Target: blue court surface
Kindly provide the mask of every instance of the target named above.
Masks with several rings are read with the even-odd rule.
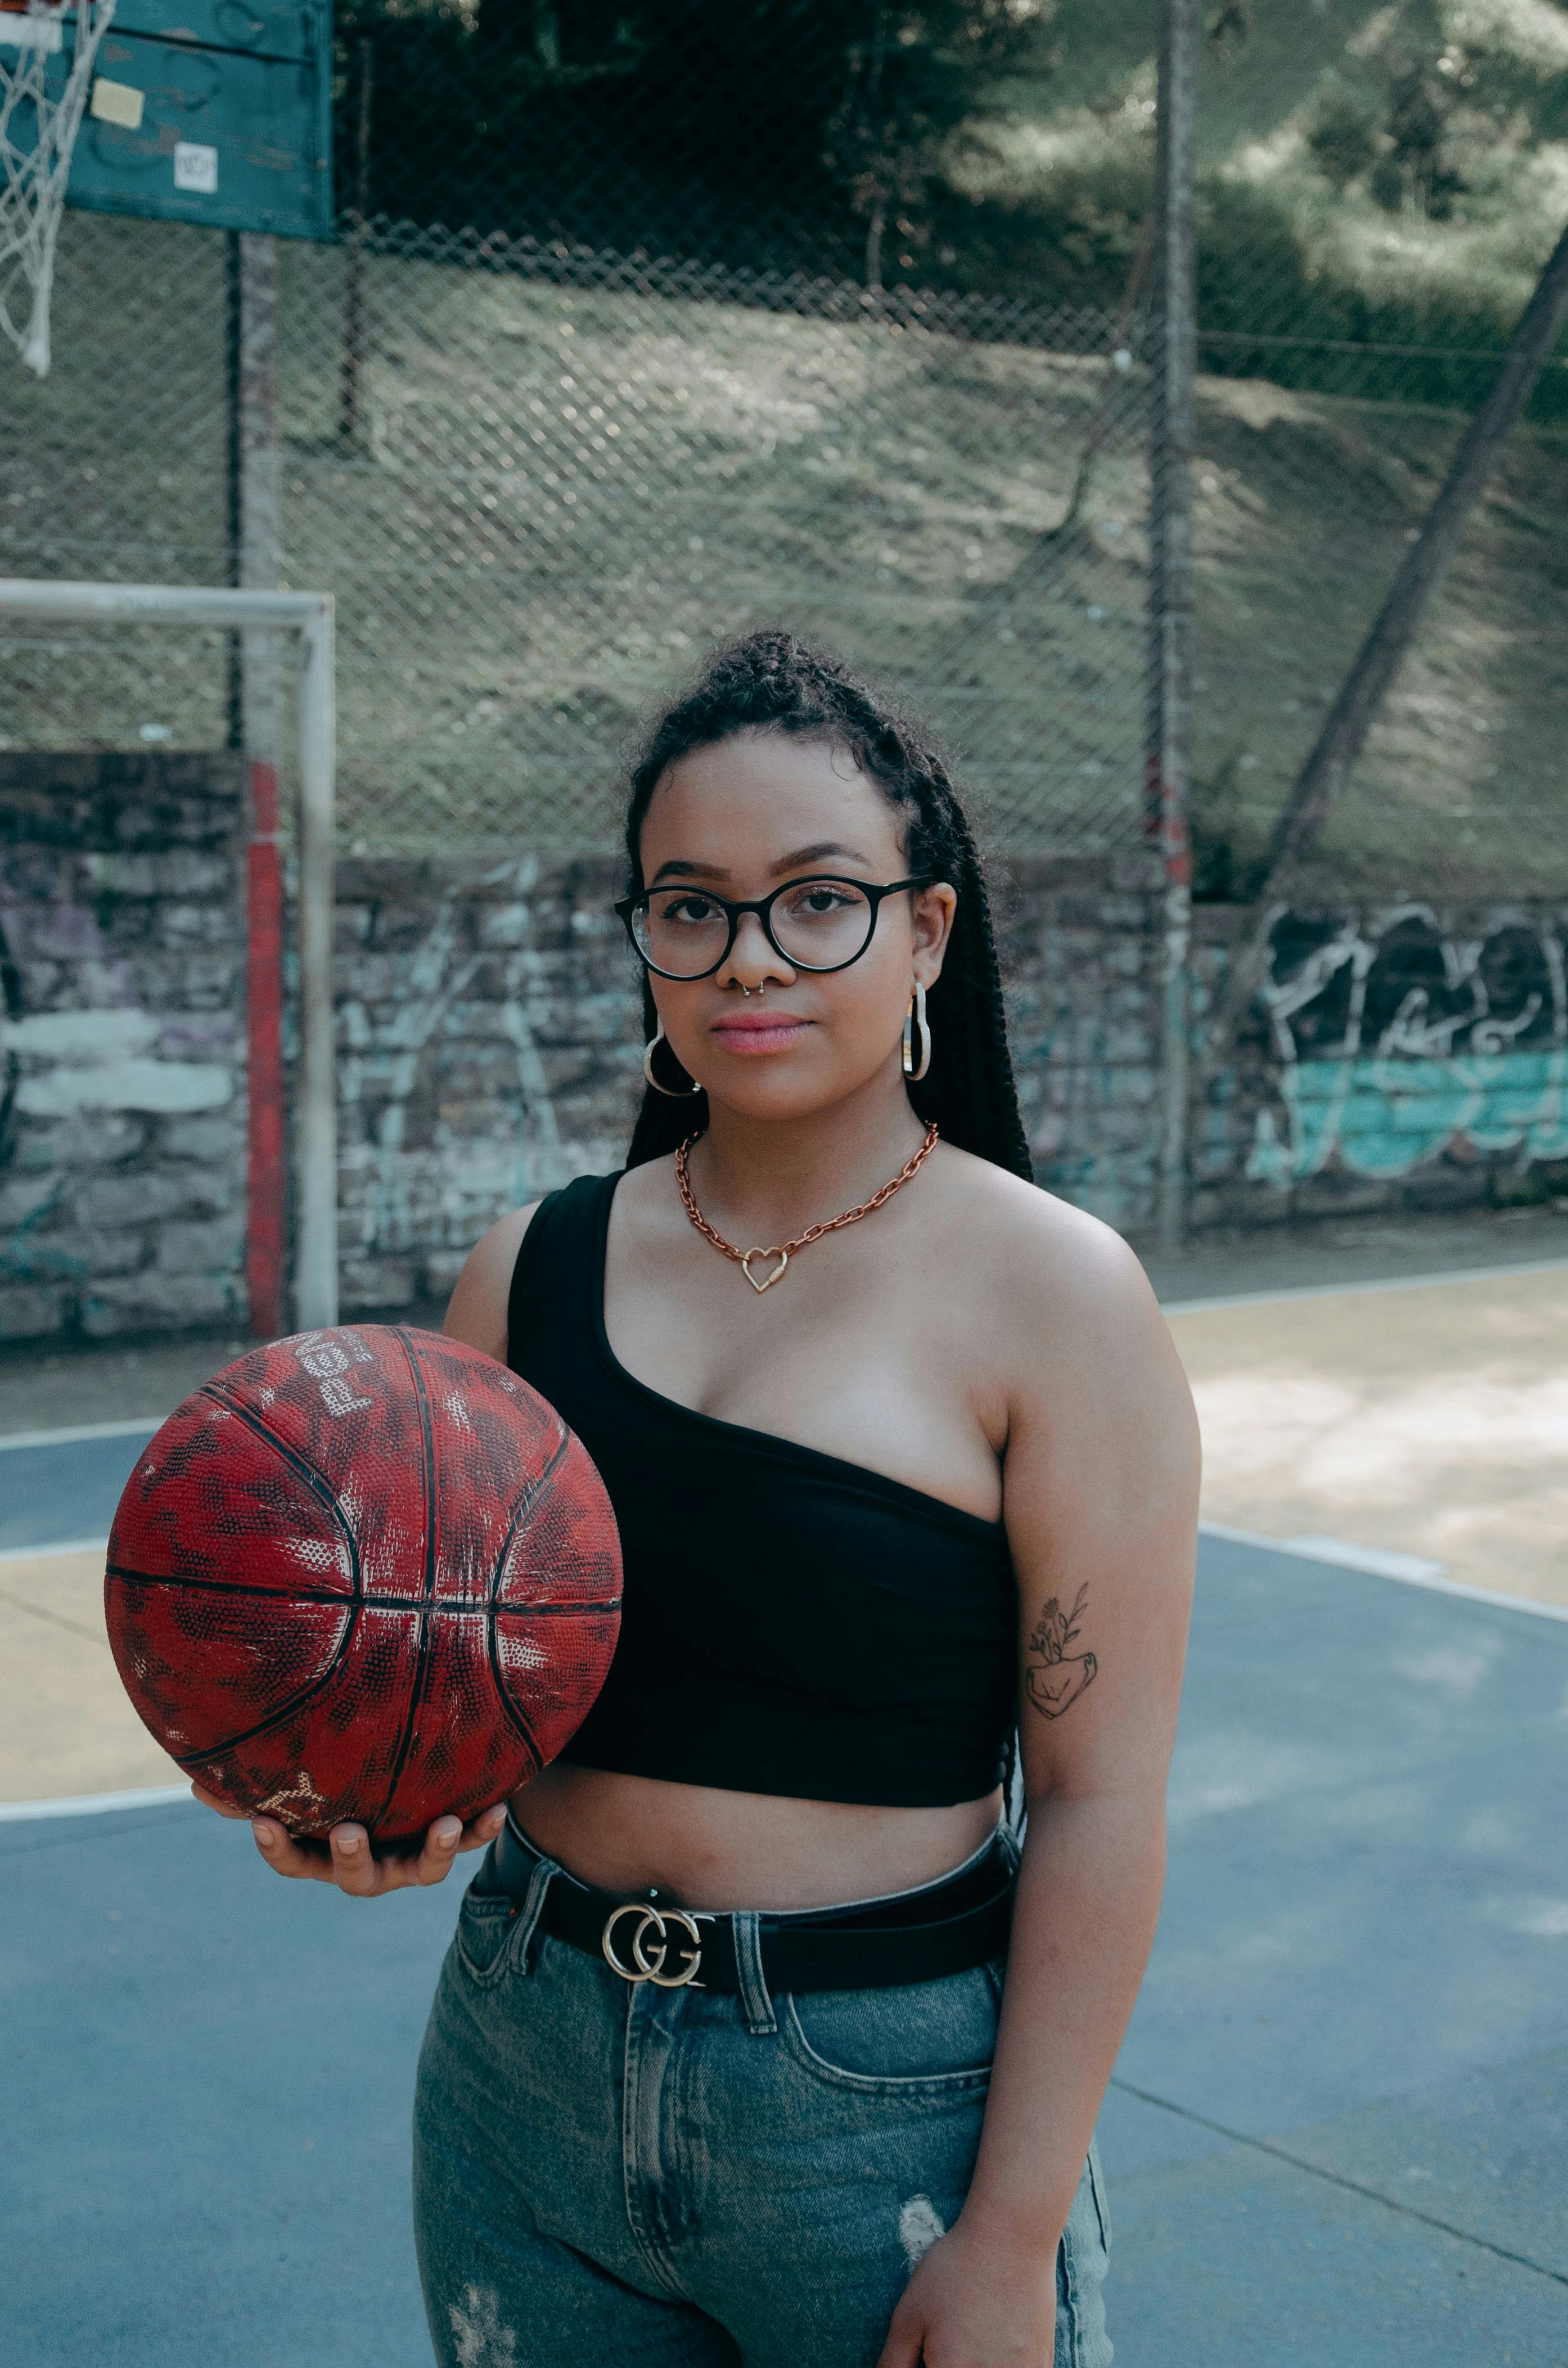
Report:
[[[1115,2225],[1108,2312],[1123,2368],[1563,2368],[1568,2351],[1568,1621],[1422,1589],[1232,1540],[1207,1538],[1172,1804],[1170,1886],[1153,1963],[1100,2126]],[[267,1876],[244,1832],[184,1804],[0,1821],[0,1960],[6,2075],[0,2082],[0,2364],[13,2368],[428,2368],[408,2224],[408,2123],[415,2048],[459,1886],[363,1906]],[[108,1517],[90,1492],[127,1468],[138,1442],[123,1436],[81,1456],[55,1506],[53,1535],[101,1532]]]
[[[155,1420],[82,1426],[74,1429],[0,1440],[0,1553],[71,1540],[107,1537],[119,1497],[140,1450],[159,1426]]]

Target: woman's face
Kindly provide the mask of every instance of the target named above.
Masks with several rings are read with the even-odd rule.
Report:
[[[756,914],[744,916],[734,945],[715,974],[687,983],[653,975],[651,985],[666,1037],[676,1057],[714,1102],[751,1115],[781,1119],[804,1115],[846,1098],[899,1062],[903,1021],[915,981],[929,988],[938,973],[957,900],[952,886],[941,883],[881,900],[869,946],[850,966],[824,973],[795,967],[771,946]],[[667,892],[690,884],[691,900],[675,900],[671,928],[710,926],[701,890],[736,900],[759,899],[785,882],[820,873],[881,885],[907,876],[896,811],[847,752],[826,742],[749,730],[694,752],[668,769],[653,794],[641,834],[641,860],[644,887]],[[834,927],[831,897],[819,897],[824,913],[801,909],[801,931]]]

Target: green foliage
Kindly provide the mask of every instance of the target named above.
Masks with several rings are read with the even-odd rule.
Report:
[[[1306,145],[1318,170],[1331,188],[1338,193],[1372,165],[1379,154],[1377,117],[1371,106],[1335,80],[1328,85],[1305,131]]]
[[[930,202],[943,141],[971,108],[982,79],[1004,70],[1048,15],[1050,0],[930,0],[919,6],[880,0],[347,0],[338,16],[345,99],[340,108],[340,168],[351,173],[355,45],[373,43],[375,92],[370,211],[417,222],[568,238],[767,267],[835,266],[871,279],[884,242],[899,277],[909,277],[931,242]]]
[[[1125,301],[1152,196],[1154,90],[1151,0],[343,0],[342,187],[352,189],[353,44],[369,38],[377,60],[369,209],[397,218],[780,271],[830,272],[871,287],[901,282],[1117,309]],[[1366,395],[1470,405],[1506,334],[1568,212],[1568,6],[1551,0],[1209,0],[1200,112],[1202,355],[1205,367]],[[1457,353],[1344,357],[1333,346],[1367,340]],[[1568,412],[1561,371],[1536,396],[1537,416]]]

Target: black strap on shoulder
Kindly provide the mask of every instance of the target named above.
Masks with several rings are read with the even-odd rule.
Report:
[[[529,1346],[544,1333],[564,1325],[577,1331],[583,1295],[596,1286],[595,1262],[600,1195],[613,1190],[617,1178],[585,1176],[544,1196],[537,1208],[519,1246],[507,1296],[507,1360],[513,1371],[523,1372]]]
[[[534,1297],[530,1281],[539,1265],[539,1252],[541,1236],[550,1230],[551,1216],[561,1201],[562,1187],[543,1197],[533,1213],[518,1248],[508,1293],[507,1320],[507,1364],[517,1371],[528,1314]]]

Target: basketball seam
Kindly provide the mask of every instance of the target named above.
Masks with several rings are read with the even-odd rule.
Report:
[[[348,1612],[341,1637],[326,1668],[257,1725],[199,1752],[171,1755],[183,1769],[209,1761],[260,1737],[305,1708],[337,1676],[348,1654],[357,1627],[362,1600],[362,1577],[357,1543],[333,1497],[327,1478],[245,1407],[211,1381],[198,1394],[228,1409],[255,1436],[265,1441],[299,1475],[328,1512],[347,1544],[353,1582],[352,1594],[332,1596],[332,1602]]]
[[[272,1588],[251,1582],[233,1582],[166,1574],[152,1574],[112,1563],[107,1565],[106,1576],[133,1585],[163,1586],[263,1601],[307,1602],[369,1611],[374,1610],[406,1611],[422,1609],[422,1599],[369,1593],[357,1599],[329,1590],[300,1587]],[[580,1611],[619,1611],[623,1599],[619,1597],[545,1603],[526,1606],[494,1606],[494,1617],[523,1618],[571,1616]],[[490,1599],[438,1598],[434,1607],[437,1612],[485,1614],[493,1611]]]
[[[267,1734],[307,1707],[340,1671],[347,1644],[357,1625],[354,1610],[339,1598],[339,1606],[351,1611],[341,1641],[328,1668],[306,1686],[290,1698],[289,1702],[256,1725],[214,1745],[187,1754],[170,1754],[183,1769],[213,1760]]]
[[[352,1600],[362,1600],[363,1585],[358,1542],[344,1517],[327,1476],[273,1430],[266,1422],[213,1382],[204,1385],[200,1394],[225,1406],[256,1436],[266,1440],[288,1463],[323,1505],[341,1533],[348,1549],[353,1580]]]
[[[495,1699],[505,1717],[535,1759],[535,1774],[546,1765],[545,1756],[524,1712],[513,1702],[501,1668],[497,1621],[500,1616],[499,1589],[503,1574],[521,1522],[551,1492],[570,1444],[571,1433],[562,1423],[559,1441],[538,1480],[524,1487],[513,1508],[507,1528],[492,1571],[488,1596],[490,1617],[486,1644]]]
[[[418,1713],[428,1682],[433,1657],[434,1624],[431,1617],[437,1569],[437,1520],[434,1442],[428,1397],[421,1368],[404,1326],[388,1326],[403,1352],[420,1412],[425,1536],[425,1599],[422,1607],[415,1669],[409,1685],[403,1727],[377,1816],[364,1820],[373,1831],[384,1822],[412,1750]]]

